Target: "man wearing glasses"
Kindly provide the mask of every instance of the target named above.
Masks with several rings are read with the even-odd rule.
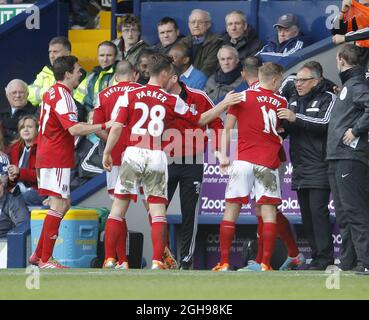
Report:
[[[28,88],[27,84],[23,81],[19,79],[12,79],[8,84],[5,89],[6,96],[8,101],[8,106],[1,108],[0,113],[0,126],[3,131],[4,136],[5,144],[8,145],[15,139],[18,133],[18,120],[22,117],[28,114],[35,114],[38,112],[38,108],[34,107],[31,103],[27,101],[28,95]]]
[[[333,256],[332,227],[330,223],[328,206],[330,194],[330,187],[328,177],[328,164],[325,160],[326,152],[327,131],[331,113],[336,97],[333,93],[327,91],[327,82],[323,80],[321,66],[316,61],[310,61],[299,70],[294,80],[296,91],[289,100],[289,109],[278,110],[278,117],[284,120],[284,126],[290,138],[290,156],[293,167],[292,180],[292,189],[296,190],[301,211],[304,233],[311,248],[312,261],[308,268],[312,270],[325,270],[327,266],[333,264],[334,260]]]
[[[140,21],[137,17],[132,14],[127,14],[123,17],[118,29],[122,33],[121,37],[112,42],[117,46],[118,50],[117,60],[127,59],[132,65],[135,65],[137,61],[139,56],[144,49],[148,47],[148,44],[144,40],[140,40],[141,30],[141,25]]]
[[[192,58],[194,67],[200,70],[208,77],[215,72],[218,66],[217,53],[222,44],[222,38],[218,35],[214,34],[210,31],[212,23],[210,13],[200,9],[194,9],[191,13],[189,17],[188,23],[190,34],[180,41],[192,50]]]

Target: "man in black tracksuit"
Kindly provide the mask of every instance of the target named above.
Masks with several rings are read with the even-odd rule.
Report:
[[[170,154],[168,161],[168,200],[171,201],[178,184],[180,189],[180,199],[182,219],[182,223],[180,227],[180,269],[190,269],[192,265],[192,258],[195,248],[195,243],[197,230],[198,210],[198,199],[200,194],[203,177],[203,154],[207,144],[207,139],[201,140],[192,138],[191,143],[186,137],[185,130],[199,130],[206,135],[205,131],[206,127],[199,128],[197,125],[190,127],[186,121],[178,118],[175,122],[171,124],[171,128],[176,130],[180,133],[182,138],[180,142],[181,155]],[[184,84],[178,81],[179,73],[169,82],[167,90],[173,94],[177,94],[196,112],[202,114],[214,106],[209,97],[202,91],[189,88]],[[208,124],[208,128],[213,130],[219,137],[219,133],[223,128],[223,124],[220,118],[217,118]]]
[[[293,167],[292,180],[292,189],[296,190],[300,207],[304,232],[311,248],[312,260],[308,268],[312,270],[325,270],[327,266],[334,263],[332,233],[332,226],[330,222],[328,206],[330,193],[330,188],[328,178],[328,165],[325,161],[327,133],[330,116],[336,97],[333,93],[327,91],[327,82],[323,80],[320,63],[312,61],[305,64],[298,72],[294,80],[296,89],[295,93],[289,98],[289,110],[280,110],[278,114],[279,118],[285,119],[284,126],[290,138],[290,156]]]
[[[369,88],[365,79],[365,70],[359,65],[360,59],[360,50],[357,46],[350,44],[345,44],[339,51],[337,55],[337,64],[343,87],[337,99],[332,112],[328,131],[327,150],[327,160],[329,160],[329,179],[335,203],[335,211],[342,238],[341,252],[341,270],[353,269],[357,271],[369,271],[369,194],[368,141],[369,117]]]

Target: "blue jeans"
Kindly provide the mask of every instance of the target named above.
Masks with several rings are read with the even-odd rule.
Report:
[[[40,196],[37,191],[38,190],[32,189],[30,189],[23,193],[22,194],[23,197],[27,206],[42,206],[42,201],[48,197],[46,196]]]

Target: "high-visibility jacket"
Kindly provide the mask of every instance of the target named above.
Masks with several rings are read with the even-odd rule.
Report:
[[[31,104],[35,106],[39,106],[42,100],[43,95],[50,87],[56,83],[54,75],[52,70],[50,66],[44,66],[40,73],[38,73],[35,80],[32,84],[28,86],[29,93],[28,100]]]
[[[54,85],[56,82],[51,66],[47,65],[43,67],[40,73],[37,74],[36,78],[32,84],[28,86],[29,93],[28,100],[33,106],[40,106],[44,93],[48,91],[50,87]],[[80,81],[85,78],[86,74],[85,70],[81,68],[82,77]]]
[[[113,84],[113,77],[115,70],[115,63],[113,65],[103,69],[99,66],[95,67],[91,73],[86,76],[86,77],[80,84],[75,91],[73,98],[83,105],[84,105],[88,112],[92,110],[94,106],[96,98],[99,92]]]
[[[352,1],[350,8],[344,16],[344,20],[348,21],[347,22],[347,32],[355,31],[369,27],[369,8],[361,4],[356,1]],[[368,48],[369,46],[369,40],[360,40],[355,42],[356,45],[362,47]]]

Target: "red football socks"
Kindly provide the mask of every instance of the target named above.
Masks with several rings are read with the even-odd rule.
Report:
[[[289,258],[290,257],[295,257],[299,254],[299,250],[296,243],[291,230],[290,224],[287,218],[279,211],[277,211],[277,230],[280,237],[284,242],[287,248]]]
[[[38,250],[39,252],[42,251],[41,258],[41,262],[47,262],[52,255],[55,243],[58,236],[58,232],[61,221],[63,217],[63,214],[51,209],[49,209],[45,218],[43,229],[41,233],[43,236],[43,242],[39,245],[43,248]],[[37,248],[36,251],[37,253]]]
[[[220,224],[220,249],[221,253],[220,262],[221,264],[228,263],[229,265],[229,255],[231,244],[233,240],[235,233],[235,222],[234,222],[223,220]]]
[[[262,263],[268,266],[270,266],[270,261],[273,254],[275,244],[275,240],[277,232],[277,227],[276,223],[264,222],[263,226],[263,230],[262,234],[263,238],[263,254]]]
[[[120,233],[119,234],[118,239],[116,245],[116,251],[119,264],[121,264],[124,262],[128,262],[128,260],[126,252],[127,232],[128,230],[127,226],[126,219],[123,219],[122,224],[122,229]]]
[[[163,257],[164,250],[167,242],[167,226],[166,217],[164,216],[154,216],[153,218],[152,216],[151,234],[153,249],[153,255],[152,260],[162,261]]]
[[[263,252],[263,220],[261,216],[258,216],[257,219],[258,219],[257,232],[257,255],[255,259],[255,262],[259,264],[262,262]]]
[[[105,229],[104,248],[105,246],[105,259],[112,258],[116,259],[116,250],[119,239],[122,239],[123,228],[124,228],[122,219],[117,217],[110,217],[110,215],[106,222]]]

